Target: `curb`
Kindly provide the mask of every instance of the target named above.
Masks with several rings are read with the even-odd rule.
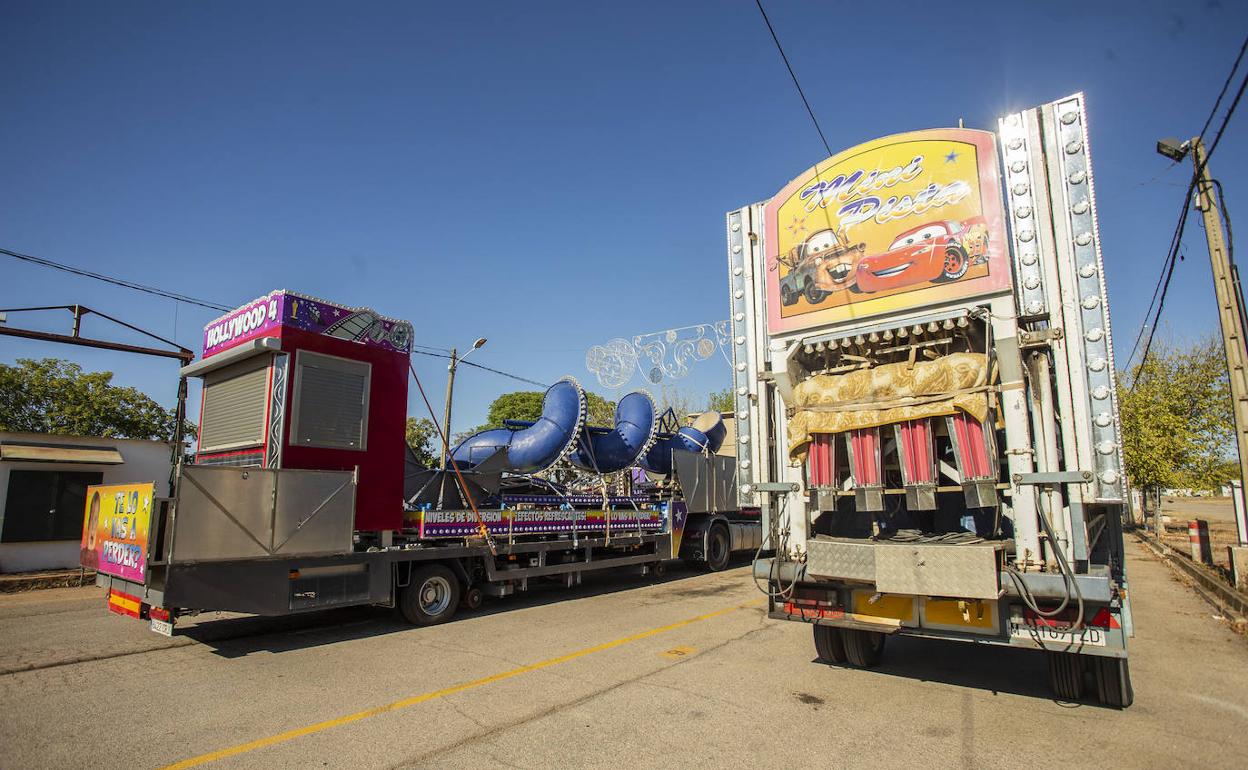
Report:
[[[1234,624],[1242,624],[1248,616],[1248,596],[1224,584],[1220,578],[1192,562],[1190,558],[1165,543],[1160,543],[1137,532],[1132,532],[1137,540],[1178,573],[1194,582],[1193,589]]]
[[[94,584],[96,574],[94,570],[73,569],[50,572],[28,573],[20,573],[8,575],[0,575],[0,594],[9,593],[16,593],[51,588],[84,586]]]

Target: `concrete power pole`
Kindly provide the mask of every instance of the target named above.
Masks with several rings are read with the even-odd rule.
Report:
[[[441,470],[445,472],[448,462],[451,418],[454,381],[458,360],[457,349],[452,347],[450,355],[450,363],[448,367],[448,381],[445,400],[443,441],[442,452]]]
[[[1198,174],[1196,183],[1197,207],[1202,213],[1207,240],[1220,323],[1226,356],[1232,400],[1241,480],[1248,484],[1248,352],[1246,348],[1244,319],[1237,284],[1237,275],[1233,274],[1223,234],[1219,204],[1207,162],[1206,150],[1200,137],[1192,140],[1192,159]],[[1247,533],[1240,532],[1241,543]]]

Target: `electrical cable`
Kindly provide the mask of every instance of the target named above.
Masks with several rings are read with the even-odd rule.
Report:
[[[153,287],[75,267],[32,255],[20,253],[0,247],[0,253],[24,261],[130,289],[222,312],[227,312],[232,309],[224,305]]]
[[[1199,134],[1203,141],[1208,128],[1216,114],[1218,108],[1248,48],[1248,37],[1245,38],[1232,67],[1204,124]]]
[[[1144,345],[1144,351],[1139,360],[1138,368],[1142,369],[1148,361],[1148,353],[1152,348],[1153,338],[1157,331],[1157,322],[1161,321],[1162,309],[1166,304],[1166,296],[1177,262],[1178,252],[1182,244],[1184,227],[1187,227],[1187,217],[1191,209],[1188,204],[1196,187],[1218,146],[1227,127],[1248,85],[1248,73],[1240,83],[1234,99],[1222,119],[1222,124],[1218,126],[1218,131],[1201,161],[1192,175],[1192,181],[1188,182],[1187,191],[1183,196],[1183,209],[1171,242],[1171,249],[1162,265],[1164,279],[1161,283],[1161,293],[1151,327],[1147,325],[1148,313],[1152,311],[1152,302],[1148,302],[1148,310],[1144,315],[1145,324],[1139,330],[1136,339],[1137,347],[1145,327],[1149,328],[1147,341]],[[1128,368],[1137,349],[1132,347],[1131,355],[1127,359]],[[1157,290],[1153,290],[1153,297],[1157,299]],[[1137,386],[1132,382],[1131,389]]]
[[[1145,322],[1141,327],[1127,361],[1128,369],[1147,328],[1147,340],[1138,368],[1142,369],[1147,360],[1152,343],[1181,245],[1183,231],[1190,208],[1190,201],[1197,184],[1217,147],[1248,85],[1248,75],[1246,73],[1202,161],[1195,170],[1184,195],[1180,217],[1150,303],[1146,309]],[[1226,79],[1200,135],[1202,141],[1226,92],[1233,80],[1248,45],[1247,37]],[[1158,305],[1152,326],[1147,323],[1155,301]]]
[[[1248,313],[1245,304],[1243,291],[1237,264],[1235,263],[1233,255],[1233,233],[1229,211],[1222,185],[1218,179],[1211,179],[1217,190],[1218,201],[1226,231],[1225,241],[1231,272],[1231,279],[1241,322],[1241,333],[1248,340]]]
[[[494,542],[472,496],[470,489],[455,459],[448,450],[447,457],[458,480],[471,509],[476,517],[480,535],[486,543],[492,556],[497,556],[497,550]],[[448,437],[438,420],[424,390],[421,382],[409,357],[409,370],[416,384],[434,425],[445,448],[450,446]]]
[[[537,381],[497,369],[472,362],[468,362],[460,359],[457,365],[469,366],[481,369],[522,382],[544,388],[550,387],[548,385]],[[413,354],[450,359],[449,353],[444,354],[440,353],[428,352],[420,350],[412,350],[411,353]]]
[[[1218,179],[1214,178],[1210,180],[1217,190],[1218,201],[1222,217],[1226,230],[1226,244],[1229,263],[1234,264],[1233,249],[1233,235],[1231,222],[1222,185]]]
[[[1063,577],[1063,584],[1065,595],[1062,602],[1053,610],[1041,610],[1035,600],[1034,596],[1026,585],[1021,572],[1011,565],[1007,565],[1006,569],[1025,604],[1037,615],[1044,618],[1052,618],[1063,612],[1069,604],[1072,597],[1072,589],[1078,608],[1075,620],[1071,627],[1072,632],[1082,628],[1085,615],[1084,599],[1073,570],[1070,566],[1055,534],[1047,514],[1039,503],[1039,492],[1033,487],[1037,500],[1036,513],[1049,542]]]
[[[228,312],[234,308],[225,305],[130,281],[86,270],[32,255],[20,253],[0,247],[0,253],[24,261],[149,294],[202,307],[219,312]],[[484,370],[543,388],[548,387],[546,384],[473,362],[460,360],[460,364]],[[419,354],[450,358],[450,349],[412,343],[414,347],[436,352],[411,351]]]
[[[788,508],[788,495],[784,495],[784,501],[775,518],[776,526],[769,527],[766,536],[760,540],[760,544],[754,555],[753,563],[758,561],[769,540],[779,540],[779,544],[775,549],[776,556],[770,560],[766,587],[760,584],[757,576],[752,571],[751,578],[757,590],[774,600],[778,599],[788,601],[791,597],[798,581],[796,569],[793,579],[787,588],[783,587],[778,576],[779,564],[778,555],[788,553],[788,539],[790,532],[788,528],[778,533],[778,523]],[[779,586],[779,590],[774,592],[771,589],[772,582]]]
[[[761,0],[756,0],[756,4],[787,69],[824,146],[828,156],[833,155],[830,146],[805,94],[773,27],[763,7]]]

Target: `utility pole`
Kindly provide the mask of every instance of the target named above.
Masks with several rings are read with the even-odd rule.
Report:
[[[441,470],[446,472],[449,456],[449,442],[451,435],[451,425],[452,405],[454,381],[458,363],[466,358],[474,351],[480,348],[488,341],[484,338],[477,338],[463,357],[459,357],[456,348],[452,348],[450,354],[450,362],[448,366],[448,381],[445,404],[443,427],[443,441]]]
[[[1237,275],[1233,274],[1223,235],[1220,210],[1207,161],[1206,151],[1202,140],[1198,137],[1191,141],[1193,163],[1197,171],[1196,190],[1197,196],[1196,205],[1202,214],[1207,240],[1220,323],[1226,356],[1232,400],[1241,480],[1248,482],[1248,367],[1248,351],[1245,347],[1243,310],[1237,288]],[[1241,543],[1246,533],[1240,532]]]
[[[450,362],[448,366],[448,385],[447,383],[443,427],[443,442],[441,464],[441,470],[446,472],[449,454],[449,447],[454,379],[458,362],[457,348],[452,348],[450,354]]]

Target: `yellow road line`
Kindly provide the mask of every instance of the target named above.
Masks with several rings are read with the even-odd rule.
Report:
[[[182,770],[281,743],[336,727],[502,681],[524,674],[568,662],[585,656],[604,651],[753,606],[756,602],[751,604],[737,605],[641,632],[493,675],[414,696],[387,704],[331,719],[193,757],[165,766],[160,770]]]

